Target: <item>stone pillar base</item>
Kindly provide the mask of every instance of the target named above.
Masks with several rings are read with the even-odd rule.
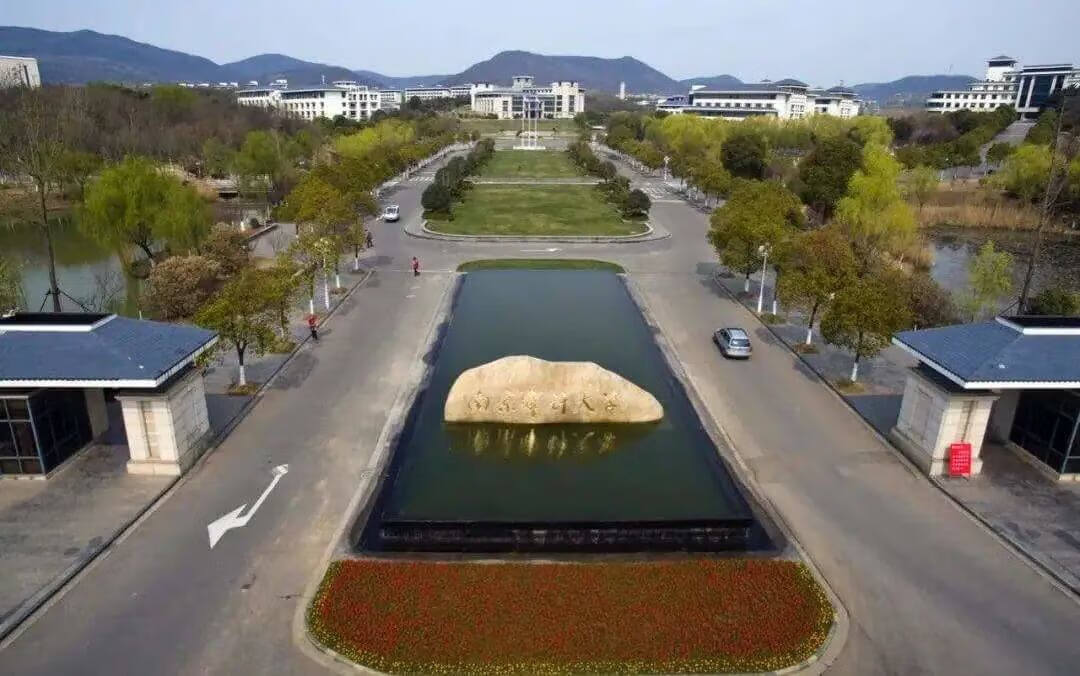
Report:
[[[169,476],[177,476],[183,473],[192,466],[200,454],[193,448],[176,460],[151,459],[129,460],[126,464],[126,471],[131,474]]]
[[[948,457],[933,458],[915,442],[909,438],[898,427],[893,427],[890,431],[888,436],[903,453],[909,459],[925,473],[930,476],[948,476]],[[972,457],[971,466],[971,475],[975,476],[981,473],[984,461],[979,457]]]

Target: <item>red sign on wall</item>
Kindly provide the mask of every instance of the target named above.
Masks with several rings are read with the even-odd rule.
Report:
[[[972,448],[970,443],[963,442],[961,443],[954,443],[949,446],[949,475],[953,477],[965,476],[969,476],[971,472],[971,454]]]

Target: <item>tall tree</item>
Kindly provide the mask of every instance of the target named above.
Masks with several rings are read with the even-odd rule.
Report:
[[[162,171],[147,158],[129,157],[119,164],[104,170],[98,179],[90,185],[80,216],[80,225],[93,237],[103,243],[119,248],[134,246],[144,253],[151,267],[156,264],[157,247],[163,244],[182,249],[194,249],[210,230],[211,217],[209,205],[194,189]]]
[[[860,167],[862,158],[860,146],[854,141],[844,136],[835,136],[821,139],[811,152],[799,165],[798,175],[800,187],[799,192],[801,199],[821,216],[823,222],[832,217],[836,204],[845,194],[851,177]]]
[[[888,345],[894,333],[910,325],[909,295],[906,276],[898,270],[878,265],[873,271],[849,284],[838,293],[826,311],[821,323],[821,332],[826,342],[849,350],[855,354],[850,377],[851,382],[857,381],[860,360],[875,355]]]
[[[28,177],[32,182],[37,200],[35,211],[45,240],[48,263],[49,291],[54,312],[61,312],[60,291],[57,276],[53,235],[47,202],[48,193],[62,182],[62,168],[64,159],[69,150],[70,135],[79,109],[74,99],[77,94],[71,88],[55,87],[14,91],[15,101],[0,119],[0,170],[15,176]]]
[[[968,270],[970,293],[966,300],[965,305],[971,320],[979,319],[988,308],[992,309],[999,300],[1009,293],[1012,287],[1012,276],[1013,258],[1008,252],[995,250],[994,242],[990,240],[983,244],[978,253],[970,262]]]
[[[805,310],[808,314],[805,344],[810,345],[812,341],[812,330],[819,311],[826,307],[836,295],[855,279],[855,259],[850,244],[844,235],[834,226],[802,233],[795,241],[787,268],[777,285],[778,294],[785,303]]]
[[[860,271],[863,276],[879,264],[884,253],[901,257],[915,237],[915,220],[910,208],[903,199],[898,183],[901,167],[885,147],[870,142],[864,149],[862,166],[851,178],[846,196],[839,201],[836,212],[836,218],[853,244]]]
[[[287,252],[283,252],[275,258],[275,264],[267,270],[268,298],[270,306],[277,322],[281,340],[288,340],[289,313],[294,304],[299,299],[303,277],[303,272],[295,260]]]
[[[801,222],[801,208],[797,197],[777,182],[737,180],[726,203],[714,211],[710,219],[710,229],[707,236],[723,264],[744,274],[744,291],[749,291],[749,277],[761,261],[758,247],[775,245],[788,231]]]
[[[741,130],[730,135],[724,142],[721,148],[721,160],[723,165],[733,176],[746,179],[760,179],[764,177],[767,164],[766,159],[767,148],[764,136],[753,130]]]
[[[98,155],[82,151],[68,150],[61,157],[58,170],[58,178],[61,186],[70,190],[74,198],[81,203],[85,198],[86,188],[91,179],[102,168],[102,160]]]
[[[233,165],[235,153],[232,149],[216,137],[211,136],[204,141],[201,149],[202,163],[206,174],[215,177],[224,177],[228,175]]]
[[[288,158],[287,141],[281,134],[275,131],[255,130],[247,133],[240,149],[234,156],[232,166],[240,181],[242,191],[252,193],[264,190],[270,203],[275,203],[281,199],[287,187],[287,178],[292,168]]]
[[[197,324],[215,330],[221,339],[235,350],[239,365],[238,386],[246,386],[245,360],[248,355],[260,356],[272,345],[274,338],[274,317],[272,313],[269,290],[269,278],[265,272],[249,268],[230,280],[197,314],[195,320]]]
[[[939,183],[938,171],[925,165],[920,165],[906,172],[904,178],[906,191],[911,198],[915,200],[921,213],[926,202],[936,193]]]

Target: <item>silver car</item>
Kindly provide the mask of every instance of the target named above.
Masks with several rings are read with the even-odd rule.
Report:
[[[752,353],[752,348],[748,334],[742,328],[730,327],[716,330],[713,335],[713,340],[725,357],[746,359],[750,357]]]
[[[398,205],[394,204],[386,206],[382,215],[383,220],[389,222],[395,222],[399,220],[399,214],[400,210]]]

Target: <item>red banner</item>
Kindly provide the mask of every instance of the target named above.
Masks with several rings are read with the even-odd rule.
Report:
[[[949,446],[949,475],[953,477],[968,476],[971,474],[971,454],[972,448],[970,443],[963,442],[959,443],[954,443]]]

